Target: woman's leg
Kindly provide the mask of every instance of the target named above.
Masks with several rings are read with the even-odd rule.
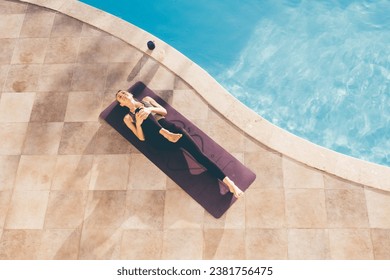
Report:
[[[194,157],[196,161],[202,165],[214,176],[222,181],[226,176],[220,168],[203,153],[192,137],[186,130],[170,122],[164,118],[164,119],[159,120],[160,125],[165,128],[172,132],[179,133],[183,135],[177,143],[180,147],[184,149],[188,152]]]
[[[178,141],[182,136],[182,134],[172,132],[165,128],[161,126],[159,122],[155,119],[153,115],[149,114],[149,115],[143,122],[142,126],[144,131],[146,130],[148,131],[152,131],[156,130],[169,141],[174,143]]]
[[[206,168],[212,175],[220,180],[228,187],[230,192],[233,193],[236,198],[238,198],[244,194],[235,184],[230,178],[226,176],[222,170],[211,160],[203,153],[190,134],[184,129],[175,125],[164,118],[158,121],[161,125],[161,126],[173,132],[182,134],[183,136],[178,140],[177,144],[191,154],[195,159],[198,162]]]

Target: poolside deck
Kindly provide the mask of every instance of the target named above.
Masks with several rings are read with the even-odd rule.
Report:
[[[367,259],[390,259],[390,195],[388,191],[365,186],[307,166],[268,147],[252,137],[231,122],[202,97],[194,87],[158,62],[155,58],[118,38],[79,20],[57,11],[21,1],[0,0],[0,192],[0,259]],[[257,174],[257,179],[245,194],[221,219],[215,219],[109,126],[98,120],[99,113],[113,100],[116,90],[125,88],[137,81],[144,82]],[[60,1],[49,1],[53,9]],[[191,68],[181,64],[184,72]],[[43,5],[48,1],[36,0]]]

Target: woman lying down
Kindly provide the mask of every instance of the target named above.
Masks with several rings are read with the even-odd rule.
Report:
[[[133,97],[133,95],[127,91],[119,90],[116,94],[116,99],[120,105],[129,108],[129,113],[124,117],[124,121],[127,126],[136,136],[140,141],[146,141],[156,148],[162,150],[167,150],[181,148],[187,151],[196,161],[202,165],[214,176],[224,183],[228,187],[230,192],[237,198],[241,197],[243,193],[228,176],[227,177],[219,167],[203,153],[189,133],[184,129],[177,126],[165,118],[167,112],[165,108],[159,104],[152,98],[148,96],[139,101]]]

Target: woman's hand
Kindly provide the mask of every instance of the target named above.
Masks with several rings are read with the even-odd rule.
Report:
[[[135,115],[136,119],[136,123],[137,125],[141,125],[146,118],[148,117],[151,112],[151,109],[149,108],[144,108],[141,110]]]

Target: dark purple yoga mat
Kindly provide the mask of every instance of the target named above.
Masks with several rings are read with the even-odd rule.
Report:
[[[157,150],[149,145],[145,142],[139,141],[123,121],[123,117],[128,113],[128,109],[120,106],[116,100],[99,115],[103,119],[115,129],[150,160],[212,215],[216,218],[221,217],[229,208],[234,203],[236,199],[228,190],[226,186],[217,179],[212,176],[186,152],[180,149],[168,151],[163,151]],[[234,181],[239,188],[245,191],[255,179],[256,175],[225,150],[202,131],[163,100],[141,82],[137,82],[129,90],[137,99],[142,100],[143,97],[148,96],[152,97],[168,111],[167,119],[186,129],[191,135],[202,149],[205,154],[210,158],[223,170],[226,175]]]

